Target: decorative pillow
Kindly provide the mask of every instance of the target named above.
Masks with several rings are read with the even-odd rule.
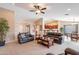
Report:
[[[21,34],[21,37],[24,38],[25,36],[25,34]]]

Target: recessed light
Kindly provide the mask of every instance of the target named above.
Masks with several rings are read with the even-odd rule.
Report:
[[[67,11],[70,11],[72,9],[67,9]]]
[[[66,15],[70,15],[68,14],[63,14]]]

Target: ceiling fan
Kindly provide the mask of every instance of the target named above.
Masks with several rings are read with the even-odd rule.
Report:
[[[34,10],[28,10],[31,12],[36,12],[34,13],[39,14],[40,13],[45,14],[45,10],[48,8],[44,7],[43,7],[37,4],[32,6],[34,7]]]

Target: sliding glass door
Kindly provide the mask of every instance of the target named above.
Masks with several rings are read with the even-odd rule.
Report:
[[[71,24],[69,25],[64,25],[64,32],[65,34],[70,33],[70,34],[73,33],[78,33],[78,24]]]

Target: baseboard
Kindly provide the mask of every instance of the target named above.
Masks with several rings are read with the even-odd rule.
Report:
[[[6,42],[5,43],[17,42],[16,41],[18,40],[11,40]]]

